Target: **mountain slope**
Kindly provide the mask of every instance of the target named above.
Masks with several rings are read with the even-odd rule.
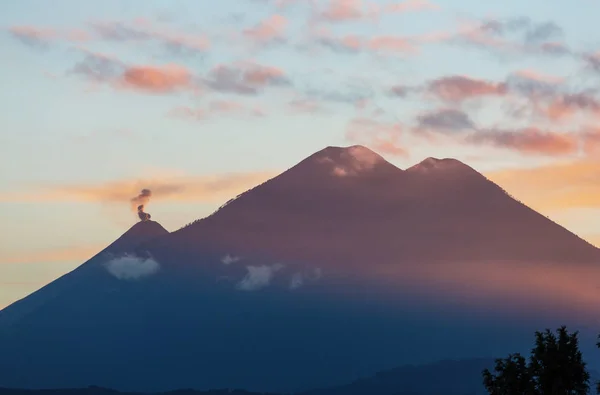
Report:
[[[9,329],[11,325],[36,311],[48,303],[57,303],[56,299],[64,295],[67,299],[77,292],[77,288],[81,286],[87,286],[86,279],[92,279],[99,270],[105,271],[97,266],[105,263],[107,257],[114,256],[128,252],[133,252],[136,247],[143,242],[169,234],[161,225],[154,221],[146,221],[137,223],[120,237],[99,253],[75,270],[64,275],[21,300],[14,303],[0,311],[0,333]]]

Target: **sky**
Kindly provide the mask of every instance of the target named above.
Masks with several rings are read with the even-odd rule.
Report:
[[[112,242],[138,220],[129,201],[145,187],[154,191],[147,209],[169,232],[207,215],[229,199],[279,173],[326,146],[366,145],[402,169],[431,157],[454,157],[475,168],[520,200],[594,244],[600,245],[600,63],[596,15],[600,14],[600,2],[589,0],[542,0],[490,2],[471,0],[165,0],[81,2],[73,0],[4,0],[0,5],[0,104],[3,109],[0,124],[0,309],[78,266]]]

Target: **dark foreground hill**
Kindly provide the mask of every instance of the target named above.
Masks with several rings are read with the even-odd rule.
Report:
[[[596,282],[600,250],[517,201],[473,169],[458,161],[429,159],[404,171],[364,147],[344,148],[330,147],[314,154],[282,174],[232,200],[216,213],[171,234],[154,221],[138,222],[116,242],[72,272],[0,312],[0,386],[18,388],[85,388],[91,384],[125,391],[154,392],[185,388],[240,388],[281,393],[335,387],[400,365],[427,363],[444,359],[484,358],[528,351],[534,330],[567,324],[582,330],[582,350],[594,349],[599,298]]]

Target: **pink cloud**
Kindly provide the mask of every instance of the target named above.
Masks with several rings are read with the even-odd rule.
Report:
[[[600,102],[594,96],[584,93],[577,93],[573,94],[567,94],[554,96],[545,100],[538,98],[534,101],[535,110],[541,115],[551,121],[560,121],[569,119],[579,114],[587,114],[595,117],[600,116]]]
[[[321,19],[331,22],[366,20],[370,19],[375,20],[381,16],[386,14],[403,13],[415,11],[432,10],[439,10],[438,6],[426,0],[408,0],[401,2],[387,4],[382,6],[374,1],[354,0],[329,0],[326,8],[319,13]]]
[[[192,78],[191,74],[187,68],[173,64],[160,67],[154,66],[133,66],[125,70],[122,76],[122,86],[129,87],[146,91],[158,93],[166,93],[185,88],[191,87],[192,83]]]
[[[480,80],[465,76],[452,76],[440,78],[429,83],[428,90],[441,99],[450,102],[461,102],[471,98],[487,96],[502,96],[506,94],[507,90],[505,85],[501,83],[497,83],[483,80]]]
[[[519,70],[514,73],[516,76],[530,80],[544,83],[549,84],[555,84],[557,85],[563,83],[566,78],[557,76],[544,73],[536,70],[528,69],[522,69],[524,70]]]
[[[257,41],[266,42],[283,38],[288,22],[284,16],[276,14],[271,16],[254,27],[244,31],[245,35]]]
[[[564,133],[540,130],[534,127],[512,130],[482,130],[468,136],[467,141],[478,144],[489,144],[496,147],[512,149],[523,153],[548,155],[553,156],[567,155],[576,153],[579,148],[579,136],[571,133]]]
[[[376,16],[378,12],[378,8],[374,5],[368,6],[361,0],[329,0],[329,2],[326,9],[321,12],[320,17],[325,20],[338,22],[341,21],[357,20]]]

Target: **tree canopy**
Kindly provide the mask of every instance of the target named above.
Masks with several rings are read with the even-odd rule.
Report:
[[[483,381],[489,395],[587,395],[590,389],[589,383],[590,377],[579,348],[578,332],[569,333],[566,327],[562,326],[554,333],[547,329],[542,332],[535,332],[535,344],[528,361],[521,354],[511,354],[506,358],[497,360],[493,373],[486,368],[483,372]],[[600,392],[600,383],[597,388]],[[598,344],[600,348],[600,338]]]

